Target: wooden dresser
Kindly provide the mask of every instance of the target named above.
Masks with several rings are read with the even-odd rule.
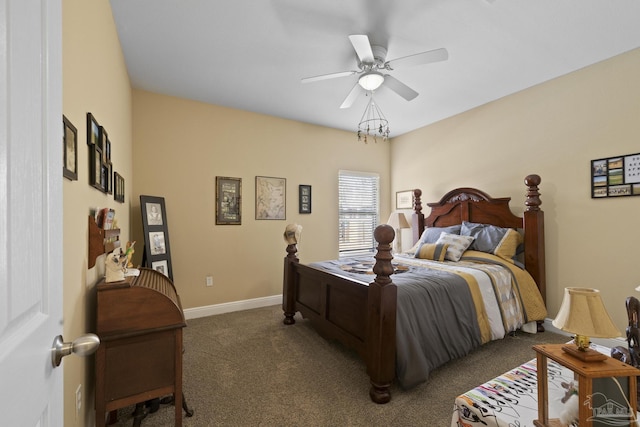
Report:
[[[186,325],[180,299],[171,280],[153,269],[141,268],[139,277],[126,277],[123,282],[107,283],[103,280],[97,286],[97,319],[96,332],[102,342],[96,354],[96,426],[104,426],[107,412],[162,396],[173,395],[175,407],[175,426],[182,426],[182,351],[183,347],[182,330]]]

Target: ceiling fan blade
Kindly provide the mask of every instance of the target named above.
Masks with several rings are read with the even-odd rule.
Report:
[[[356,98],[364,91],[357,81],[356,83],[347,96],[343,102],[340,107],[342,109],[351,107]]]
[[[387,87],[395,92],[406,100],[410,101],[417,97],[418,93],[409,87],[392,76],[388,75],[385,75],[385,79],[383,85]]]
[[[349,40],[350,40],[359,59],[363,63],[372,64],[374,61],[374,57],[373,53],[369,39],[367,35],[349,35]]]
[[[357,73],[357,71],[346,71],[342,72],[339,72],[322,75],[314,76],[301,79],[302,84],[303,83],[309,83],[324,80],[342,77],[350,76]]]
[[[440,48],[438,49],[432,50],[407,56],[388,61],[386,64],[388,69],[395,69],[403,67],[409,67],[447,60],[449,56],[448,51],[444,48]]]

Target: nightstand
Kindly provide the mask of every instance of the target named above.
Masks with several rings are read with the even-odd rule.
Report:
[[[547,357],[574,372],[579,382],[579,426],[584,427],[592,427],[595,420],[602,419],[601,425],[606,425],[608,420],[615,419],[618,425],[633,425],[637,403],[636,397],[637,383],[635,377],[640,376],[640,370],[625,363],[607,356],[605,360],[592,362],[584,362],[563,351],[562,347],[566,344],[546,344],[533,346],[537,359],[538,400],[538,420],[534,420],[534,425],[538,427],[558,427],[562,425],[558,419],[549,419]],[[597,390],[594,394],[593,383],[594,379],[616,377],[621,384],[623,390],[626,394],[626,402],[620,395],[619,391],[615,385],[615,399],[611,399]],[[599,399],[595,399],[596,394]]]

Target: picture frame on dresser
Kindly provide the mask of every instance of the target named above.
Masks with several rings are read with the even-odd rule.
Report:
[[[173,274],[171,260],[171,255],[165,203],[165,198],[157,196],[141,195],[140,200],[144,239],[144,244],[142,265],[161,272],[170,279],[173,280]]]
[[[66,116],[63,115],[63,176],[70,180],[78,180],[77,147],[77,129]]]

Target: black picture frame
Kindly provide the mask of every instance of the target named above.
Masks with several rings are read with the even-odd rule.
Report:
[[[101,127],[95,118],[92,113],[88,112],[87,115],[87,145],[100,145],[100,135]]]
[[[299,214],[310,214],[312,211],[312,189],[311,185],[299,185]]]
[[[121,203],[124,203],[125,197],[125,180],[118,172],[114,171],[113,174],[113,188],[114,200]]]
[[[216,176],[216,214],[215,225],[241,225],[242,199],[242,182],[241,178],[237,178]]]
[[[63,176],[68,179],[73,181],[78,179],[77,142],[77,129],[66,116],[63,115]]]
[[[173,280],[173,275],[171,259],[171,253],[167,223],[167,219],[165,201],[163,197],[145,195],[141,195],[140,200],[144,239],[145,243],[143,251],[143,266],[155,269],[166,275],[169,279]]]
[[[105,181],[103,177],[102,150],[96,144],[92,144],[89,148],[89,185],[103,192],[105,191],[104,185]]]
[[[591,167],[591,198],[597,199],[615,197],[640,196],[640,152],[635,154],[623,155],[592,160],[590,165]]]

